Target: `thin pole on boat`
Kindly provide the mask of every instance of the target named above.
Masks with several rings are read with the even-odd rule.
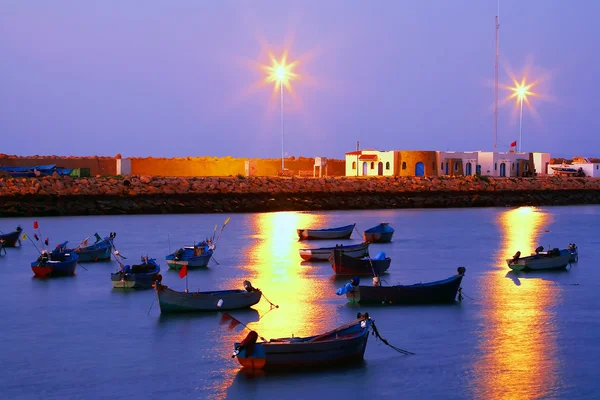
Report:
[[[41,252],[35,243],[36,242],[33,242],[29,236],[25,234],[27,239],[29,239],[34,246],[38,252],[39,253],[41,254]]]

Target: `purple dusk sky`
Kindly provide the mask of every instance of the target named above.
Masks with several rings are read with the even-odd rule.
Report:
[[[376,2],[339,0],[265,1],[219,0],[138,1],[18,0],[0,2],[0,153],[19,154],[158,156],[220,156],[278,158],[281,154],[279,100],[271,85],[259,86],[264,76],[256,64],[269,64],[268,48],[278,57],[287,46],[290,60],[299,59],[299,79],[291,82],[293,93],[285,92],[285,148],[289,155],[341,158],[360,141],[361,148],[444,150],[493,150],[493,95],[496,0],[392,0]],[[523,150],[549,152],[556,156],[600,156],[600,97],[598,89],[600,27],[597,22],[600,9],[599,1],[531,0],[500,0],[500,84],[510,84],[510,70],[519,79],[527,69],[530,81],[542,80],[531,89],[541,94],[530,98],[533,110],[525,105],[523,123]],[[514,99],[500,107],[498,122],[498,149],[504,151],[519,136],[519,116]],[[510,92],[500,89],[500,103]]]

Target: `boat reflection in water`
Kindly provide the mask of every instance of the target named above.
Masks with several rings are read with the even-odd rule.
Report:
[[[475,390],[475,399],[520,399],[543,398],[552,392],[558,367],[555,363],[555,345],[556,335],[553,327],[555,316],[552,309],[559,289],[551,281],[533,278],[521,277],[519,285],[507,277],[508,268],[505,260],[519,250],[525,255],[536,248],[541,233],[550,222],[550,215],[539,209],[530,207],[523,207],[500,213],[498,222],[503,238],[501,248],[495,257],[495,269],[483,278],[482,287],[486,288],[482,313],[483,317],[480,351],[482,355],[475,367],[477,378]]]
[[[298,241],[296,230],[297,226],[312,226],[327,225],[327,216],[296,212],[257,213],[250,217],[250,230],[257,233],[250,237],[248,245],[240,250],[242,254],[246,254],[245,265],[239,267],[244,271],[243,276],[263,292],[263,297],[259,303],[251,308],[259,312],[261,318],[259,322],[246,321],[241,314],[238,319],[267,340],[280,337],[307,336],[335,328],[335,323],[329,319],[326,304],[319,302],[322,298],[330,296],[331,289],[326,280],[316,279],[305,272],[312,267],[302,265],[298,256],[300,248],[306,247],[306,243]],[[219,340],[222,351],[224,370],[218,372],[221,378],[217,391],[223,394],[223,399],[241,368],[237,360],[231,358],[234,344],[245,338],[249,331],[241,326],[230,332],[225,326],[220,326],[222,334]],[[228,282],[227,287],[238,288],[241,279],[237,278]],[[271,310],[271,306],[264,296],[280,308]],[[232,316],[238,318],[235,312],[230,312]]]

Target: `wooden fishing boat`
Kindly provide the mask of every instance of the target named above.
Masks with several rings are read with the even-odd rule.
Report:
[[[17,226],[16,230],[12,232],[4,234],[0,234],[0,241],[2,241],[3,247],[16,247],[17,243],[21,244],[20,237],[22,230],[21,226]]]
[[[66,251],[66,241],[56,247],[53,251],[49,252],[44,249],[37,260],[31,263],[32,270],[36,276],[44,277],[65,276],[74,275],[78,259],[78,255],[74,253]]]
[[[512,258],[506,260],[509,268],[515,271],[553,270],[560,269],[565,269],[570,264],[572,255],[567,251],[562,251],[557,248],[551,250],[546,252],[540,252],[530,256],[520,257],[521,253],[519,250]]]
[[[253,287],[249,281],[244,281],[244,286],[245,290],[230,290],[199,292],[181,292],[173,290],[164,285],[159,282],[155,283],[155,288],[161,313],[189,312],[204,311],[222,311],[248,308],[258,303],[261,299],[262,293],[259,289]]]
[[[368,255],[369,243],[361,243],[359,244],[349,245],[345,246],[341,244],[334,247],[310,248],[300,249],[299,252],[301,258],[306,261],[327,261],[334,250],[336,249],[351,257],[362,257]]]
[[[154,282],[163,280],[160,276],[160,267],[153,258],[141,257],[141,263],[136,265],[124,265],[116,272],[111,274],[111,280],[113,288],[134,288],[139,289],[145,288],[149,289],[153,287]]]
[[[87,237],[77,248],[70,250],[79,256],[79,262],[96,262],[110,259],[113,246],[113,241],[116,236],[116,233],[110,233],[110,235],[102,239],[96,232],[95,236],[96,242],[88,247],[87,244]]]
[[[205,242],[201,242],[192,246],[184,246],[165,258],[170,269],[180,270],[184,265],[189,269],[207,268],[215,249],[215,244]]]
[[[297,233],[300,240],[328,240],[345,239],[349,239],[351,236],[356,224],[349,225],[340,227],[325,229],[297,229]]]
[[[379,276],[390,268],[391,259],[381,252],[374,258],[367,257],[361,258],[350,257],[342,252],[335,249],[329,257],[329,261],[332,266],[334,273],[339,276],[344,275],[360,276],[364,275]]]
[[[373,321],[367,316],[362,316],[358,319],[330,331],[316,336],[302,337],[280,338],[257,342],[258,334],[252,330],[242,342],[234,343],[234,350],[233,355],[243,368],[264,370],[275,369],[289,369],[346,364],[353,361],[359,361],[363,359],[369,335],[369,330]]]
[[[347,298],[350,303],[370,304],[420,304],[443,303],[450,303],[456,301],[457,295],[466,269],[463,267],[458,267],[458,274],[443,280],[425,283],[420,283],[409,285],[382,286],[378,284],[377,286],[362,285],[349,283],[344,288],[340,288],[336,294],[341,295],[345,293]]]
[[[384,222],[363,232],[363,237],[366,242],[377,243],[387,243],[391,242],[394,231],[394,229],[388,225],[390,224]]]

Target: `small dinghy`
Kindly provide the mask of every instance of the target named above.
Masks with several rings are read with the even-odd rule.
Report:
[[[363,232],[363,237],[366,242],[375,243],[387,243],[391,242],[394,231],[394,229],[388,225],[390,224],[385,222],[378,225]]]
[[[209,240],[189,246],[184,246],[165,258],[170,269],[180,270],[184,265],[189,269],[207,268],[216,246]]]
[[[326,366],[349,363],[363,360],[372,321],[367,314],[363,315],[359,314],[358,319],[320,335],[304,337],[279,338],[257,342],[259,336],[255,331],[251,331],[243,341],[234,344],[233,358],[234,356],[243,368],[264,370],[281,369],[289,369]]]
[[[36,276],[43,277],[65,276],[74,275],[78,259],[78,255],[67,251],[66,246],[68,242],[64,242],[50,252],[43,250],[37,260],[31,263],[32,270]]]
[[[300,240],[328,240],[345,239],[349,239],[351,236],[356,224],[349,225],[340,227],[325,229],[297,229],[297,233]]]
[[[335,274],[339,276],[349,275],[350,276],[360,276],[365,275],[378,276],[385,272],[389,269],[392,260],[383,252],[378,253],[374,258],[367,257],[361,258],[353,258],[343,253],[342,251],[334,250],[329,259],[330,263]]]
[[[76,253],[79,257],[79,262],[94,262],[108,260],[110,259],[113,246],[113,241],[117,234],[112,231],[108,237],[102,238],[96,232],[94,236],[96,240],[94,244],[88,246],[89,237],[83,240],[80,245],[69,251]]]
[[[129,289],[133,288],[138,289],[149,289],[153,287],[154,282],[163,280],[160,274],[160,267],[153,258],[141,257],[141,263],[134,265],[120,265],[120,269],[116,272],[111,274],[111,280],[113,288],[120,288]]]
[[[20,241],[22,229],[20,226],[17,226],[16,230],[12,232],[0,234],[0,243],[1,241],[3,247],[5,248],[10,247],[16,247],[17,243],[21,244],[21,239]]]
[[[521,257],[521,252],[519,251],[510,259],[506,259],[509,268],[515,271],[555,270],[562,269],[566,269],[571,262],[572,255],[569,251],[556,248],[548,251],[541,251],[540,247],[536,248],[536,253],[530,256]]]

